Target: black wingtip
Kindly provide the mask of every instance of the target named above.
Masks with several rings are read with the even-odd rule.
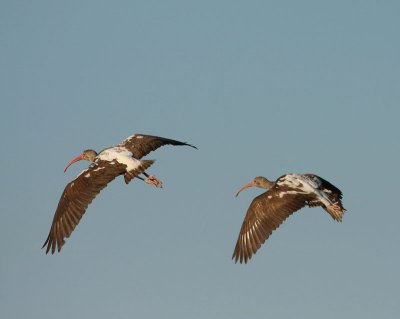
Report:
[[[50,249],[50,246],[49,241],[50,239],[50,235],[49,235],[41,248],[42,249],[46,247],[47,244],[46,252],[45,252],[47,255]]]
[[[191,148],[198,149],[197,147],[191,144],[184,142],[183,145],[193,147]]]
[[[51,239],[51,235],[49,234],[46,240],[41,249],[45,248],[46,246],[46,252],[45,250],[46,255],[51,251],[52,256],[55,252],[56,248],[55,244]],[[61,248],[62,247],[58,246],[58,252],[60,252]]]

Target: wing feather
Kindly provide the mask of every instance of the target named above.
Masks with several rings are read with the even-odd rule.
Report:
[[[139,159],[162,146],[166,145],[183,146],[189,146],[195,148],[197,148],[190,144],[171,139],[156,136],[139,134],[134,134],[121,142],[118,146],[123,147],[127,149],[132,153],[134,158]]]
[[[306,199],[304,194],[298,194],[292,193],[285,196],[285,200],[281,200],[278,195],[278,190],[275,188],[258,196],[254,199],[249,207],[243,222],[232,257],[236,261],[247,263],[272,233],[276,229],[282,224],[284,220],[292,214],[306,205]]]
[[[101,190],[106,187],[108,183],[118,176],[125,172],[126,165],[118,163],[110,165],[108,161],[97,161],[91,164],[89,168],[83,172],[66,186],[62,194],[55,213],[49,234],[42,248],[46,246],[46,254],[50,251],[53,255],[56,250],[60,251],[65,242],[65,238],[69,237],[77,225],[84,214],[88,206]],[[106,167],[106,169],[97,169],[100,167]]]

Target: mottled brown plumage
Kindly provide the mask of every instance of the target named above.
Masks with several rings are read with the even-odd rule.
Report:
[[[88,169],[84,170],[81,174],[67,185],[62,194],[55,213],[49,234],[42,248],[46,246],[46,253],[50,252],[60,251],[65,242],[65,238],[69,237],[77,225],[84,214],[88,206],[100,191],[107,186],[107,184],[120,175],[124,175],[126,185],[135,177],[139,178],[150,184],[161,187],[162,183],[153,176],[150,176],[144,171],[155,162],[152,160],[139,160],[150,152],[166,144],[177,145],[185,145],[195,147],[186,143],[160,137],[136,134],[129,137],[115,147],[108,148],[102,151],[98,154],[93,150],[86,150],[67,164],[64,171],[73,163],[80,160],[87,160],[92,162]],[[144,174],[147,178],[140,177],[139,174]]]
[[[277,228],[293,213],[307,205],[310,207],[319,206],[323,207],[335,220],[341,221],[345,210],[341,202],[342,194],[340,190],[325,180],[313,174],[288,174],[280,177],[276,182],[271,182],[263,177],[257,177],[251,182],[242,187],[236,195],[237,196],[243,189],[254,186],[269,189],[268,191],[254,198],[248,209],[242,225],[232,258],[236,261],[247,263],[271,234]]]
[[[65,242],[65,238],[68,238],[77,225],[84,214],[88,206],[100,191],[107,186],[107,184],[117,177],[125,172],[126,165],[117,163],[110,165],[109,162],[99,161],[99,162],[91,164],[89,168],[81,173],[76,179],[67,184],[62,194],[55,213],[49,234],[43,246],[47,245],[46,254],[51,250],[52,255],[56,250],[60,251]],[[93,178],[89,179],[84,177],[87,173]],[[96,170],[100,167],[104,167],[104,169]]]

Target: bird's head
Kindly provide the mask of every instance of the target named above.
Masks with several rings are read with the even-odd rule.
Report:
[[[92,162],[93,162],[96,156],[97,156],[97,152],[93,150],[90,149],[83,151],[81,154],[71,160],[66,166],[64,170],[65,173],[69,166],[70,166],[74,163],[81,160],[86,160]]]
[[[237,197],[241,191],[247,188],[252,187],[257,187],[261,188],[268,189],[272,187],[272,185],[274,184],[264,177],[260,176],[256,177],[249,183],[240,188],[238,192],[237,192],[235,196]]]

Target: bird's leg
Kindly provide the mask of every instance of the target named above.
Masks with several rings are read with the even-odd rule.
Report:
[[[143,175],[147,176],[145,177],[147,178],[143,179],[146,183],[162,188],[162,182],[159,180],[153,175],[149,175],[145,172],[143,172]]]

